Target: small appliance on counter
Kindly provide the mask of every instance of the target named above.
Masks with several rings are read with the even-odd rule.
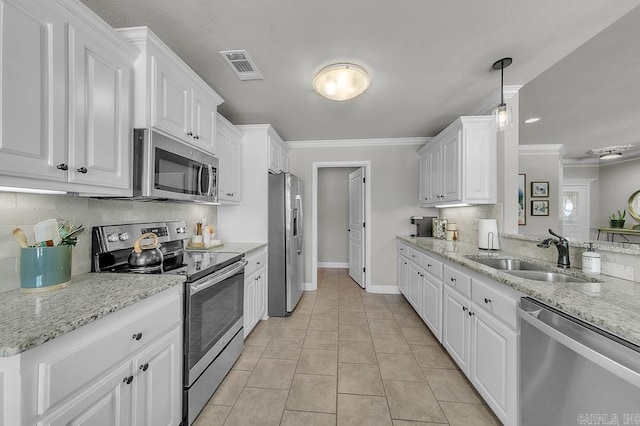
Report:
[[[496,219],[478,219],[478,245],[479,249],[486,250],[499,250],[499,243],[498,234],[497,223]]]
[[[433,235],[432,226],[434,217],[414,216],[410,217],[411,224],[416,225],[416,233],[411,235],[411,237],[432,237]]]

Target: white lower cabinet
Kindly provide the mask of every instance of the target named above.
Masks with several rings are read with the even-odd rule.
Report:
[[[463,296],[458,293],[447,285],[444,286],[444,314],[442,343],[456,363],[465,374],[469,377],[469,364],[470,342],[469,336],[470,324],[470,302]]]
[[[517,334],[482,310],[474,308],[474,318],[471,324],[471,333],[470,380],[499,418],[506,423],[514,424],[517,416],[517,375],[517,352],[518,338]]]
[[[244,304],[243,320],[244,334],[245,339],[261,319],[267,319],[267,252],[266,248],[262,248],[246,256],[247,264],[245,268],[245,281]]]
[[[517,362],[519,339],[516,308],[522,294],[504,285],[492,281],[464,267],[445,260],[437,260],[411,246],[398,243],[398,285],[400,290],[439,340],[495,414],[506,425],[518,425],[518,366]],[[409,258],[413,254],[414,259],[422,258],[422,266],[430,270],[422,269]],[[418,305],[414,299],[421,294],[421,301]]]
[[[0,424],[75,425],[179,425],[182,418],[182,286],[179,285],[79,328],[65,335],[14,356],[0,359],[0,378],[8,378],[0,392],[0,399],[11,403],[11,412],[0,411]]]

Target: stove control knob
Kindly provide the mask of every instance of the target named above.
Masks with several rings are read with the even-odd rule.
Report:
[[[120,241],[124,241],[128,240],[130,236],[129,235],[128,233],[122,233],[118,235],[118,237]]]
[[[119,238],[118,234],[111,234],[107,235],[107,241],[110,242],[115,242],[119,240]]]

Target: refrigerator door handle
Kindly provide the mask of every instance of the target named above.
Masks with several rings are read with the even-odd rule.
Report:
[[[303,221],[303,211],[301,195],[297,194],[295,198],[298,205],[298,209],[294,209],[298,211],[296,225],[297,227],[296,232],[298,236],[298,242],[297,253],[300,255],[302,251],[303,241],[302,226],[301,222]]]

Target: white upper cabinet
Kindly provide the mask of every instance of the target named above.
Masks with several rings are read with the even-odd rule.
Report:
[[[459,118],[418,151],[420,158],[420,185],[419,204],[428,207],[463,203],[470,204],[492,204],[496,203],[497,185],[497,156],[496,133],[490,116],[475,116]]]
[[[241,201],[242,177],[242,132],[220,114],[217,114],[217,127],[216,144],[218,148],[219,165],[218,172],[218,198],[221,203],[226,204],[230,203],[235,204]]]
[[[78,2],[67,0],[41,2],[34,0],[0,0],[2,9],[1,72],[1,92],[0,173],[4,175],[3,183],[13,186],[110,195],[131,195],[130,148],[131,129],[130,110],[132,65],[139,52],[89,10]]]
[[[289,172],[289,150],[288,148],[278,134],[271,128],[267,135],[268,141],[268,170],[274,173]]]
[[[217,156],[216,120],[217,106],[223,102],[222,98],[209,86],[147,27],[134,27],[117,30],[140,49],[142,53],[135,64],[134,86],[135,90],[134,128],[152,127],[163,131],[189,144]]]

